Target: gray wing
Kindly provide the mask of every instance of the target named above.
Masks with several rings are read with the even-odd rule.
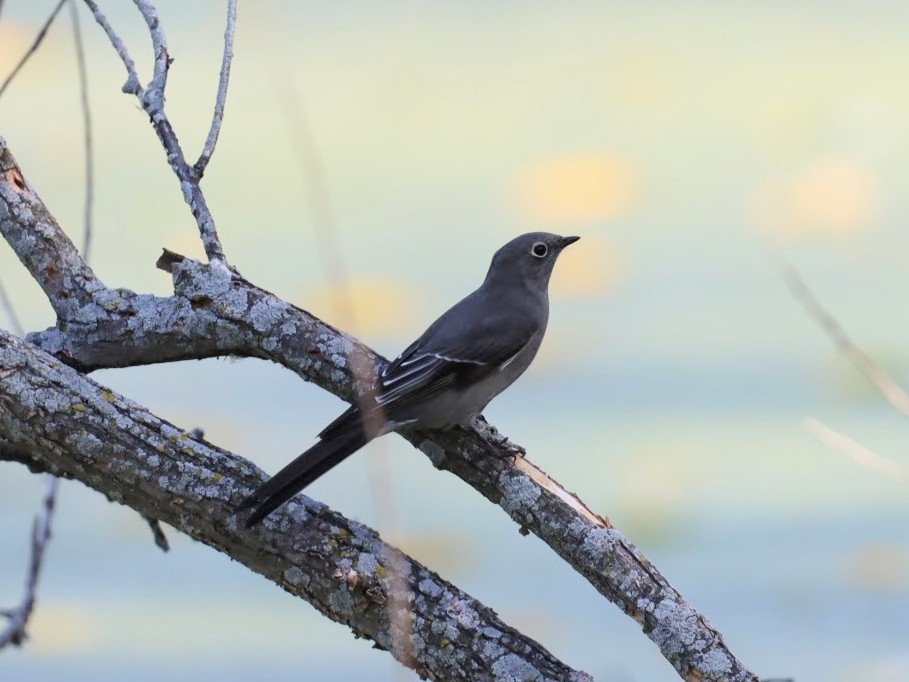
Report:
[[[435,322],[426,332],[387,367],[379,376],[377,402],[393,420],[396,413],[451,388],[466,387],[502,369],[532,340],[539,327],[530,315],[522,315],[513,310],[498,309],[487,299],[480,299],[475,295],[463,300]]]

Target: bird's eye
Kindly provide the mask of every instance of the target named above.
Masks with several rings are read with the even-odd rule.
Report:
[[[535,257],[542,258],[547,255],[548,249],[545,243],[541,242],[536,242],[533,246],[531,252]]]

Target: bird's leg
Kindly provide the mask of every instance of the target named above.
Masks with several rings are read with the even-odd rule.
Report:
[[[482,415],[478,415],[472,421],[472,425],[484,438],[489,444],[497,448],[495,451],[498,455],[503,449],[508,456],[522,457],[526,454],[526,450],[521,446],[509,440],[508,437],[498,431],[495,427],[488,423]]]

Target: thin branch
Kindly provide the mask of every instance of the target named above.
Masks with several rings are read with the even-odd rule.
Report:
[[[19,319],[12,301],[8,295],[1,279],[0,281],[0,306],[2,306],[8,321],[14,332],[22,338],[25,334],[25,330]]]
[[[312,232],[318,245],[325,278],[336,294],[331,297],[333,312],[351,325],[351,331],[356,334],[359,330],[347,268],[340,242],[324,164],[315,139],[296,90],[285,88],[282,100],[288,134],[301,175],[304,194],[308,195],[313,227]],[[385,442],[380,439],[378,452],[368,459],[367,465],[378,519],[386,534],[397,538],[399,525],[394,484]],[[362,406],[374,400],[376,368],[369,357],[360,356],[354,348],[348,360],[356,377],[357,391]],[[392,606],[392,613],[396,614],[395,630],[399,635],[393,644],[404,656],[410,646],[409,609],[406,602]],[[406,577],[397,566],[393,574],[399,585],[395,593],[407,597]],[[378,422],[382,419],[377,415],[373,418]],[[377,422],[373,428],[381,428]]]
[[[105,32],[117,53],[123,62],[128,74],[127,79],[122,88],[123,93],[139,95],[140,97],[144,90],[139,79],[134,62],[121,39],[114,30],[94,0],[83,0],[92,12],[97,22]]]
[[[25,629],[35,605],[37,585],[47,545],[51,535],[51,523],[55,507],[58,478],[48,475],[48,485],[41,512],[35,520],[32,531],[30,561],[24,595],[20,605],[10,612],[5,613],[9,622],[0,632],[0,650],[9,645],[19,646],[26,637]]]
[[[134,0],[149,29],[154,49],[154,65],[153,76],[144,89],[139,82],[134,63],[122,41],[93,0],[84,0],[93,13],[97,22],[102,26],[127,69],[128,79],[122,90],[137,96],[153,127],[166,153],[168,163],[179,180],[184,200],[188,204],[195,219],[206,254],[210,262],[226,265],[227,261],[212,215],[200,186],[198,173],[186,160],[175,131],[165,112],[165,90],[170,61],[165,38],[155,7],[146,0]]]
[[[164,95],[170,63],[170,59],[165,36],[155,6],[147,0],[133,0],[139,10],[149,29],[153,46],[154,56],[153,77],[146,87],[146,91],[143,96],[143,100],[147,99],[149,103],[145,108],[159,110],[163,113]]]
[[[909,418],[909,396],[884,369],[874,361],[855,343],[832,315],[824,308],[797,269],[785,257],[781,251],[777,250],[779,261],[783,276],[793,295],[811,319],[815,321],[831,339],[840,353],[857,369],[859,373],[874,385],[891,406],[904,416]]]
[[[41,515],[32,530],[31,561],[23,601],[9,618],[8,626],[0,635],[0,649],[9,644],[20,645],[25,637],[25,630],[34,608],[38,577],[50,535],[51,521],[55,507],[59,480],[51,474],[48,478],[48,487]],[[88,263],[91,238],[93,185],[93,152],[85,59],[79,22],[76,0],[71,0],[69,4],[74,36],[79,77],[84,129],[85,168],[86,174],[85,182],[84,217],[85,244],[83,250],[83,257]],[[22,336],[24,332],[5,290],[0,282],[0,298],[17,333]],[[10,77],[8,83],[41,41],[49,26],[62,6],[60,2],[39,35],[33,47]],[[5,90],[6,84],[0,90]]]
[[[233,56],[233,46],[236,22],[237,0],[227,0],[227,19],[224,37],[224,47],[215,106],[210,128],[201,154],[194,167],[199,178],[203,176],[206,168],[215,150],[224,114],[231,64]]]
[[[909,467],[878,454],[863,446],[847,436],[833,429],[814,418],[806,418],[803,423],[804,427],[822,443],[848,457],[861,466],[894,479],[909,483]]]
[[[379,538],[376,532],[329,509],[326,505],[302,497],[280,510],[261,527],[249,531],[234,514],[237,503],[264,481],[263,473],[242,458],[200,440],[10,334],[0,331],[0,431],[20,447],[30,448],[37,459],[63,471],[114,500],[173,525],[176,529],[226,554],[295,595],[313,604],[320,612],[396,655],[390,605],[401,598],[388,575],[397,561],[404,567],[413,634],[412,658],[398,658],[428,679],[473,682],[519,679],[590,681],[590,677],[565,665],[538,644],[502,622],[493,611]]]
[[[85,57],[77,4],[77,0],[70,0],[70,9],[76,52],[80,86],[80,98],[83,118],[84,146],[85,180],[84,213],[84,239],[82,253],[86,262],[90,262],[90,254],[92,241],[94,181],[92,126],[91,114],[88,91],[88,81]]]
[[[148,524],[153,536],[156,546],[164,552],[168,552],[170,548],[168,540],[158,519],[152,517],[146,514],[142,513],[141,516]]]
[[[37,50],[41,44],[46,34],[66,0],[60,0],[44,24],[37,35],[32,44],[0,87],[0,98],[3,95],[7,88],[25,64]]]

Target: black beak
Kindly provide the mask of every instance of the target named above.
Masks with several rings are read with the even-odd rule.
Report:
[[[564,248],[571,244],[573,244],[581,238],[578,236],[569,236],[561,238],[560,244],[560,248]]]

